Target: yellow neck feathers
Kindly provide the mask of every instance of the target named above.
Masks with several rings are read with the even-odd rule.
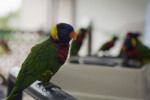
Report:
[[[53,28],[51,32],[51,36],[52,36],[54,40],[59,40],[57,28],[57,23]]]

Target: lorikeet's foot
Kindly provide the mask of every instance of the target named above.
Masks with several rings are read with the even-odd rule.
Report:
[[[52,88],[56,88],[61,89],[60,87],[52,83],[48,84],[50,85],[46,85],[42,86],[45,87],[41,90],[45,89],[47,91],[52,90]]]
[[[37,87],[41,87],[42,85],[42,83],[40,82],[36,84]]]
[[[43,82],[39,82],[38,84],[37,82],[37,87],[39,87],[43,86],[42,92],[43,91],[49,91],[53,89],[51,88],[55,88],[62,89],[60,87],[52,83],[46,84],[41,83]]]

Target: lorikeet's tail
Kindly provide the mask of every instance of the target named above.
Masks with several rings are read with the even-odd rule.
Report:
[[[6,100],[10,100],[14,99],[14,97],[19,93],[15,90],[17,90],[17,88],[14,88],[12,92],[10,94],[6,99]]]

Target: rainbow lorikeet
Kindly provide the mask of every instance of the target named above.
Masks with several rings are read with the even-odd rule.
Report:
[[[80,49],[82,45],[84,39],[87,33],[88,34],[89,33],[88,29],[82,28],[80,29],[79,30],[77,34],[77,39],[72,41],[70,53],[70,56],[77,56]]]
[[[6,100],[12,100],[17,94],[18,93],[23,90],[29,86],[34,82],[37,80],[41,81],[43,85],[48,85],[50,80],[53,76],[65,62],[67,58],[68,54],[69,46],[69,42],[72,38],[76,38],[76,33],[75,33],[73,28],[71,25],[63,23],[59,23],[61,24],[56,24],[53,28],[51,32],[51,34],[49,38],[43,42],[32,47],[30,54],[28,56],[22,65],[21,69],[18,75],[16,80],[14,89],[13,90],[7,98]]]
[[[142,65],[147,63],[150,62],[150,49],[143,45],[138,39],[138,37],[141,35],[138,33],[131,33],[131,32],[127,34],[127,38],[126,38],[123,46],[122,49],[123,50],[125,54],[125,58],[127,59],[126,62],[128,59],[132,59],[135,60],[141,64]]]
[[[115,43],[118,38],[119,37],[114,36],[111,40],[103,44],[99,49],[97,53],[97,54],[101,51],[105,52],[104,53],[105,56],[105,53],[111,49],[115,44]]]

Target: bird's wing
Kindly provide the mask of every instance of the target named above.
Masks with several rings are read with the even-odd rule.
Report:
[[[71,44],[70,53],[72,55],[77,55],[78,50],[77,47],[77,43],[76,45],[75,40],[73,40]]]
[[[43,73],[52,66],[53,66],[56,61],[55,62],[57,54],[55,54],[54,49],[52,51],[51,48],[47,47],[43,49],[42,50],[41,46],[36,46],[38,47],[34,47],[31,51],[31,52],[27,58],[22,65],[22,67],[18,75],[15,85],[20,90],[24,89],[30,85],[35,81],[40,78]]]
[[[140,54],[144,57],[148,59],[150,59],[150,49],[144,45],[139,41],[137,41],[137,49]]]
[[[99,49],[99,51],[107,49],[106,48],[106,47],[109,42],[107,42],[103,44]]]

